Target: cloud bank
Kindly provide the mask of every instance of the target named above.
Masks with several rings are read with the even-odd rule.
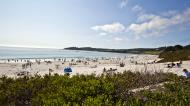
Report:
[[[165,16],[149,14],[144,14],[138,17],[137,21],[139,21],[142,23],[133,23],[128,26],[127,31],[129,31],[133,33],[135,35],[139,37],[143,36],[144,37],[148,36],[159,35],[160,33],[161,32],[165,30],[170,27],[178,25],[183,24],[190,21],[190,8],[187,8],[187,9],[180,13],[168,12],[168,16],[167,17]]]
[[[160,13],[161,14],[151,14],[153,13],[147,14],[146,11],[141,6],[137,5],[134,5],[131,10],[138,13],[136,22],[132,23],[127,26],[125,26],[121,23],[117,22],[114,22],[110,24],[98,25],[91,27],[91,29],[99,33],[99,35],[103,35],[101,36],[112,34],[116,35],[122,32],[122,33],[126,33],[134,36],[134,38],[139,39],[143,37],[160,36],[165,35],[165,33],[170,31],[174,27],[176,27],[180,29],[180,26],[184,26],[184,24],[186,24],[190,23],[190,7],[185,9],[186,10],[180,11],[172,10]],[[127,5],[127,0],[122,0],[123,4],[122,2],[121,5],[122,7]],[[113,38],[117,41],[121,41],[121,39],[115,38]]]

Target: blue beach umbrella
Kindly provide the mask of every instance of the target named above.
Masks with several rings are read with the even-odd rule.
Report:
[[[64,73],[68,73],[72,72],[72,69],[69,67],[65,67],[64,69]]]

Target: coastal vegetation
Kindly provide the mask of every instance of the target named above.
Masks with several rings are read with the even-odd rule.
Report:
[[[178,45],[174,45],[176,46],[170,46],[165,49],[159,54],[159,58],[162,58],[162,60],[158,62],[172,62],[177,61],[190,60],[190,45],[184,46]]]
[[[152,74],[148,73],[138,73],[140,72],[133,73],[129,71],[126,71],[122,73],[110,73],[104,74],[97,76],[93,74],[91,75],[76,75],[71,77],[66,75],[57,75],[59,74],[41,76],[37,75],[33,76],[28,76],[20,77],[15,79],[4,76],[0,78],[0,106],[9,105],[16,105],[20,106],[29,105],[46,105],[44,106],[52,105],[77,106],[81,105],[88,106],[97,106],[101,105],[110,106],[114,105],[118,106],[127,105],[175,105],[189,105],[190,97],[190,79],[186,79],[170,73],[163,73],[161,72]],[[137,88],[153,85],[159,84],[162,83],[166,83],[161,86],[156,86],[152,88],[144,90],[136,91],[131,91],[134,89],[139,89]]]

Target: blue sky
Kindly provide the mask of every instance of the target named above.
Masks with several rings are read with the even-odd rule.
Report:
[[[86,46],[105,48],[128,48],[151,47],[156,47],[168,45],[182,44],[183,45],[190,44],[190,0],[0,0],[0,46],[11,46],[34,47],[46,47],[61,48],[73,46],[81,47]]]

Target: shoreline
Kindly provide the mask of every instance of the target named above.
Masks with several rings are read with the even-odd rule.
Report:
[[[159,55],[147,54],[137,54],[123,53],[116,53],[119,54],[125,54],[127,55],[119,56],[108,57],[104,56],[97,56],[91,57],[93,56],[86,57],[88,56],[74,57],[40,57],[42,58],[36,57],[32,57],[24,58],[26,57],[20,58],[21,57],[16,58],[18,57],[12,58],[0,58],[0,64],[2,60],[3,61],[11,60],[9,61],[13,60],[12,61],[17,60],[21,61],[19,60],[45,60],[43,59],[47,60],[51,60],[66,59],[95,59],[110,58],[128,58],[138,56],[157,56]],[[114,52],[109,52],[112,53]]]

